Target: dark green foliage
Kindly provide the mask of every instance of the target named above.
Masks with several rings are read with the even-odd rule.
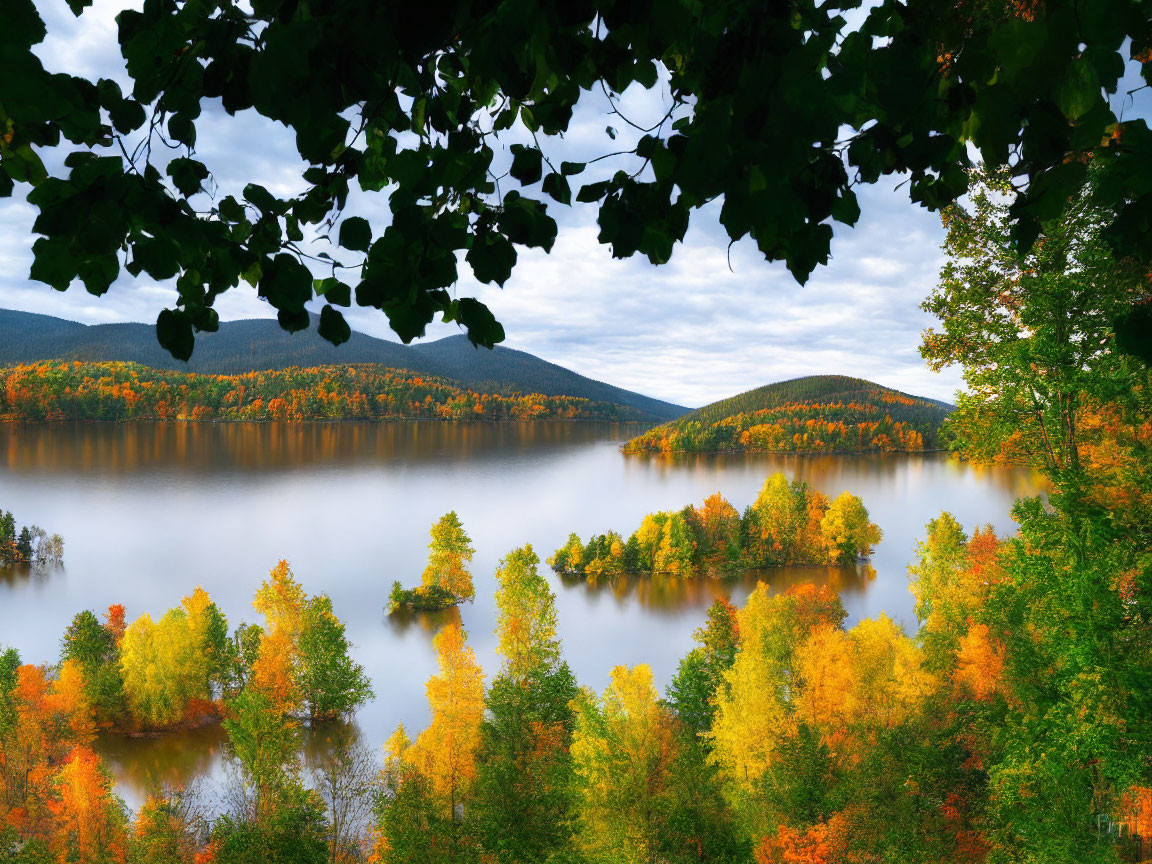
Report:
[[[574,800],[572,766],[568,752],[575,718],[570,704],[579,691],[574,675],[565,662],[553,668],[534,669],[520,682],[505,675],[497,678],[489,691],[472,804],[467,815],[482,848],[498,862],[563,861],[570,852]]]
[[[298,645],[300,666],[297,679],[308,715],[312,720],[331,719],[351,713],[372,696],[371,686],[362,666],[354,662],[349,655],[351,647],[345,635],[344,625],[333,614],[330,599],[324,594],[311,599],[305,612]]]
[[[244,819],[229,815],[222,816],[213,826],[212,839],[216,854],[212,860],[218,864],[324,864],[329,861],[329,851],[326,839],[327,826],[322,805],[314,793],[293,782],[279,791],[273,806],[255,819]]]
[[[334,8],[315,2],[151,4],[118,15],[118,37],[131,90],[47,70],[33,50],[46,30],[31,0],[11,0],[0,19],[6,74],[1,82],[0,197],[27,183],[37,214],[32,277],[63,291],[78,278],[92,295],[103,294],[118,275],[122,247],[130,274],[179,279],[179,304],[157,327],[162,344],[179,356],[190,352],[189,335],[216,327],[214,301],[245,279],[274,307],[285,330],[306,328],[311,285],[296,244],[329,229],[355,190],[388,192],[391,217],[373,236],[355,216],[345,218],[339,240],[360,267],[357,303],[379,309],[405,342],[419,336],[437,315],[461,322],[474,344],[491,345],[504,332],[484,309],[465,316],[453,293],[461,253],[481,280],[505,281],[517,246],[550,250],[559,228],[549,208],[571,200],[566,178],[586,166],[562,162],[557,172],[547,155],[586,91],[619,94],[634,85],[667,90],[667,115],[645,132],[624,117],[605,128],[601,155],[575,197],[598,207],[599,240],[618,258],[643,253],[653,264],[668,261],[696,209],[722,199],[721,222],[732,241],[749,238],[768,260],[782,260],[800,283],[829,258],[834,221],[851,226],[861,213],[853,186],[902,173],[912,201],[936,210],[964,194],[972,149],[989,165],[1008,164],[1025,191],[1013,206],[1013,242],[1027,248],[1038,235],[1040,219],[1058,219],[1090,160],[1103,165],[1106,235],[1119,257],[1149,257],[1145,238],[1152,207],[1147,156],[1152,140],[1145,118],[1120,120],[1106,97],[1116,93],[1127,62],[1143,57],[1150,41],[1145,10],[1127,0],[1056,0],[1034,5],[883,0],[856,17],[857,0],[764,4],[748,0],[704,8],[678,0],[624,6],[602,2],[475,5],[447,0],[423,15],[406,6],[358,0]],[[192,159],[202,105],[217,98],[229,114],[250,110],[293,131],[304,189],[284,200],[254,183],[210,202],[207,214],[199,192],[213,167]],[[135,139],[164,135],[180,151],[165,177],[148,159],[150,147],[125,160]],[[500,135],[513,127],[534,137],[506,156]],[[51,177],[39,153],[57,147],[70,151]],[[508,172],[523,188],[505,190],[494,179]]]
[[[714,700],[719,689],[724,685],[723,674],[734,663],[738,642],[738,628],[735,608],[725,600],[716,600],[708,610],[706,626],[694,632],[694,639],[698,644],[681,660],[677,672],[667,690],[667,700],[688,734],[697,736],[711,729],[715,708]]]

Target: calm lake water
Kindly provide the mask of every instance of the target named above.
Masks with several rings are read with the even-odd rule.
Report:
[[[728,581],[623,581],[610,585],[565,584],[545,567],[556,592],[564,654],[582,683],[602,690],[614,665],[649,662],[661,687],[668,683],[714,596],[728,595],[741,603],[760,577],[781,588],[803,581],[827,582],[839,590],[851,621],[885,612],[911,631],[916,628],[906,570],[927,521],[946,508],[970,529],[987,522],[1003,533],[1014,529],[1008,513],[1015,498],[1043,492],[1043,479],[1028,470],[972,467],[936,454],[811,457],[735,454],[667,458],[624,456],[617,447],[640,427],[578,423],[468,424],[426,422],[373,424],[294,424],[0,425],[0,507],[65,538],[65,569],[41,576],[0,571],[0,643],[18,646],[26,662],[56,662],[62,632],[77,611],[124,603],[130,620],[145,611],[157,617],[200,584],[234,624],[258,619],[250,605],[255,589],[278,560],[285,557],[308,593],[328,593],[377,694],[356,718],[365,739],[376,747],[403,721],[413,737],[428,721],[424,684],[436,668],[430,642],[438,626],[458,614],[485,669],[495,671],[493,572],[505,552],[529,542],[546,559],[570,533],[632,532],[647,512],[681,508],[719,490],[740,510],[754,499],[766,476],[779,470],[833,497],[847,488],[861,497],[885,535],[868,568],[787,568]],[[473,541],[476,602],[439,617],[388,618],[384,608],[393,579],[415,585],[424,566],[429,525],[447,510],[456,510]],[[103,741],[102,750],[130,807],[156,782],[180,784],[222,773],[222,733],[213,729],[159,739]]]

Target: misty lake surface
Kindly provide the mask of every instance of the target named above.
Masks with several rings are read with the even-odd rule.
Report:
[[[378,423],[59,425],[0,425],[0,507],[65,538],[65,568],[42,575],[0,571],[0,643],[18,647],[25,662],[52,663],[58,659],[60,637],[76,611],[124,603],[129,621],[146,611],[156,618],[200,584],[234,625],[259,620],[249,603],[270,569],[284,557],[308,593],[328,593],[377,695],[356,717],[367,743],[378,747],[402,721],[413,737],[428,721],[424,682],[436,670],[431,639],[445,620],[460,619],[489,677],[496,669],[494,571],[504,553],[530,542],[543,561],[575,530],[584,538],[613,529],[627,536],[648,512],[683,508],[718,490],[741,510],[754,499],[766,476],[778,470],[832,497],[847,489],[860,496],[885,535],[867,568],[794,567],[723,580],[625,580],[600,586],[565,582],[542,564],[555,591],[565,656],[582,684],[602,690],[614,665],[649,663],[661,688],[669,682],[714,597],[727,596],[741,604],[760,577],[777,589],[808,580],[836,587],[852,622],[884,612],[913,632],[916,626],[906,572],[927,521],[947,509],[969,529],[989,522],[1000,533],[1015,529],[1009,513],[1015,498],[1043,493],[1044,479],[1024,469],[971,467],[940,454],[803,457],[760,453],[666,457],[624,456],[618,446],[643,426],[552,422],[529,424],[399,422]],[[221,729],[207,729],[153,739],[106,738],[99,746],[129,806],[138,806],[151,785],[220,776],[224,762]],[[432,522],[448,510],[456,510],[473,542],[476,601],[438,616],[387,616],[385,606],[392,581],[418,584]]]

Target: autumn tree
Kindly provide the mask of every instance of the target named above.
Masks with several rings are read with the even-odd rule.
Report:
[[[123,617],[112,627],[100,623],[94,613],[85,610],[74,617],[62,638],[61,661],[73,661],[82,670],[87,697],[96,710],[97,718],[101,725],[115,726],[123,722],[126,708],[123,681],[121,676],[119,642],[123,635]]]
[[[708,796],[708,774],[686,770],[675,716],[658,698],[649,666],[642,664],[633,668],[617,667],[611,672],[611,682],[601,698],[586,690],[575,700],[576,722],[571,751],[579,798],[576,843],[581,853],[590,861],[693,861],[727,857],[737,844],[723,832],[701,831],[699,815],[693,805]]]
[[[455,512],[451,510],[432,525],[428,563],[422,575],[422,584],[426,587],[440,589],[459,599],[472,599],[475,593],[470,572],[467,567],[474,553],[471,542]]]
[[[477,775],[473,791],[470,823],[484,851],[500,862],[563,860],[570,849],[572,826],[572,768],[569,754],[574,718],[571,703],[577,694],[576,679],[563,659],[556,633],[555,596],[538,570],[539,559],[529,545],[506,555],[497,571],[497,650],[503,664],[488,693],[477,758]]]
[[[945,213],[947,261],[924,308],[940,319],[941,328],[926,330],[921,352],[933,369],[959,364],[968,387],[951,422],[969,455],[1031,461],[1051,472],[1079,469],[1084,398],[1094,395],[1118,398],[1133,385],[1133,359],[1117,350],[1114,323],[1124,311],[1150,296],[1144,270],[1116,260],[1104,236],[1110,213],[1101,206],[1098,177],[1073,196],[1058,217],[1042,219],[1038,239],[1024,250],[1011,242],[1017,195],[1007,170],[974,170],[968,206],[953,204]],[[1085,181],[1084,166],[1076,166],[1078,176]]]
[[[789,683],[794,671],[796,650],[815,627],[840,625],[845,614],[838,598],[827,589],[804,584],[774,597],[763,582],[752,592],[738,617],[739,647],[732,665],[723,674],[724,685],[718,689],[715,702],[715,716],[710,734],[712,750],[709,760],[721,770],[730,800],[753,836],[761,836],[771,828],[775,804],[766,794],[765,784],[774,765],[782,758],[782,745],[796,734],[797,729]]]
[[[179,793],[149,795],[136,814],[129,839],[128,864],[200,864],[201,844],[197,821],[187,799]]]
[[[874,546],[879,543],[882,535],[880,529],[870,521],[868,512],[859,498],[846,490],[830,503],[820,522],[820,531],[828,550],[829,563],[840,564],[853,564],[858,558],[870,556]]]
[[[126,860],[127,840],[123,803],[112,792],[112,780],[94,753],[85,747],[77,747],[69,756],[54,779],[55,793],[49,804],[53,822],[51,846],[58,860],[75,860],[97,864],[120,864]]]
[[[439,840],[429,841],[443,844],[445,860],[460,860],[466,853],[469,841],[463,830],[466,797],[477,775],[476,755],[480,744],[484,704],[483,673],[472,648],[466,644],[466,635],[458,624],[449,624],[433,640],[440,672],[428,680],[427,693],[432,715],[431,724],[399,756],[409,775],[418,778],[421,800],[433,802],[434,817],[443,832]],[[394,847],[401,839],[389,837]]]

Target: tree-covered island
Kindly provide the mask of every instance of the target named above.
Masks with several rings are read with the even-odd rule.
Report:
[[[471,542],[454,510],[442,516],[431,528],[428,563],[422,574],[421,586],[405,590],[399,581],[394,581],[389,599],[389,611],[394,612],[402,608],[424,611],[442,610],[473,599],[475,595],[471,574],[467,566],[472,559],[474,552]]]
[[[767,478],[756,500],[741,513],[718,492],[708,498],[698,507],[689,505],[679,511],[648,514],[627,540],[614,531],[591,537],[586,544],[575,533],[547,561],[557,572],[593,579],[623,575],[670,575],[684,577],[704,576],[728,570],[800,564],[847,565],[869,556],[882,535],[859,498],[847,491],[832,500],[798,480],[791,483],[778,472]]]

